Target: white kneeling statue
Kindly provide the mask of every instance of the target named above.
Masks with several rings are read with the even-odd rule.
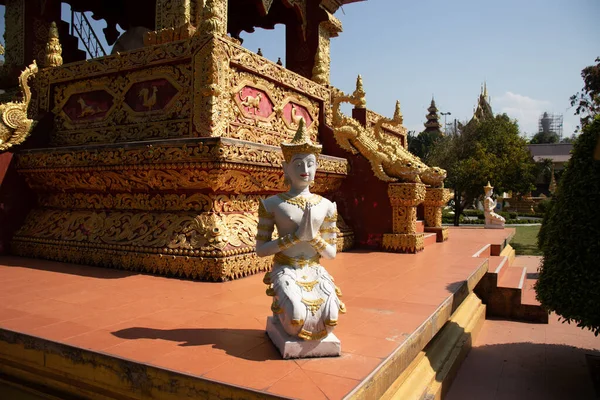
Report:
[[[339,298],[341,294],[330,274],[318,263],[321,257],[332,259],[336,256],[336,227],[337,213],[336,204],[316,194],[311,194],[309,188],[314,180],[317,167],[317,158],[323,146],[312,143],[305,127],[304,120],[300,118],[298,131],[291,143],[281,144],[285,161],[283,165],[285,179],[291,186],[288,192],[272,196],[260,202],[256,252],[261,257],[274,255],[272,271],[265,274],[264,282],[268,285],[267,294],[273,297],[272,307],[273,317],[269,317],[267,324],[267,333],[285,358],[328,356],[340,355],[341,350],[339,340],[331,333],[338,322],[338,314],[345,312],[345,307]],[[272,241],[273,226],[277,227],[279,238]]]
[[[488,180],[487,184],[484,188],[485,196],[483,204],[485,221],[485,228],[500,229],[504,228],[505,219],[494,211],[496,207],[497,203],[493,198],[492,200],[493,188]]]

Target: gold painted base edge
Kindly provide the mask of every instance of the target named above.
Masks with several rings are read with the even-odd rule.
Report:
[[[235,279],[270,270],[272,262],[272,257],[258,257],[254,252],[228,257],[203,257],[154,254],[120,250],[110,250],[101,248],[72,246],[63,244],[57,245],[14,240],[11,243],[11,253],[18,256],[33,258],[38,258],[67,263],[81,264],[161,275],[206,281],[225,281]]]
[[[472,293],[465,300],[440,331],[438,335],[429,343],[390,387],[381,398],[385,400],[393,399],[414,400],[425,398],[430,399],[440,399],[446,393],[462,362],[466,357],[481,328],[485,319],[485,306],[477,296]]]
[[[204,378],[151,366],[102,353],[95,352],[0,328],[0,375],[6,379],[30,384],[40,389],[47,388],[49,392],[63,394],[64,398],[82,398],[100,400],[116,399],[125,400],[137,400],[148,399],[173,400],[190,397],[218,399],[278,399],[279,397],[266,393],[213,381]]]

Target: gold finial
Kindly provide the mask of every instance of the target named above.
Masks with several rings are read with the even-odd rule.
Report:
[[[483,95],[486,100],[488,98],[488,94],[486,82],[484,81],[483,91]]]
[[[401,111],[400,104],[399,100],[396,101],[394,116],[393,115],[393,120],[398,122],[401,123],[403,122],[403,116]]]
[[[281,147],[286,163],[290,162],[294,154],[304,153],[307,154],[313,154],[317,156],[321,153],[322,145],[315,145],[311,140],[303,117],[299,119],[297,130],[294,137],[290,143],[281,143]]]
[[[493,185],[492,187],[489,180],[486,186],[484,186],[485,191],[486,190],[489,189],[493,189]]]
[[[50,26],[47,45],[46,46],[45,63],[44,63],[46,67],[55,67],[59,66],[63,64],[62,53],[62,48],[59,39],[57,27],[55,22],[52,22]]]
[[[356,81],[356,88],[353,94],[353,98],[354,96],[358,101],[358,105],[355,106],[358,108],[366,108],[366,97],[365,99],[366,94],[363,87],[363,83],[361,75],[359,74]]]

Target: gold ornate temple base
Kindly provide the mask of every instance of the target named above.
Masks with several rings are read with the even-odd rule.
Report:
[[[425,232],[430,233],[435,233],[436,235],[436,242],[443,242],[449,239],[449,232],[448,227],[425,227]]]
[[[285,191],[281,167],[281,151],[275,147],[226,138],[197,138],[130,144],[126,146],[108,145],[32,150],[20,152],[16,166],[38,196],[38,207],[31,212],[11,242],[12,253],[17,255],[132,270],[196,279],[215,281],[234,279],[270,269],[270,258],[257,258],[254,252],[259,200],[274,192]],[[347,173],[347,161],[333,157],[321,156],[314,191],[324,195],[336,190]],[[349,229],[344,229],[338,247],[344,248],[354,235]]]
[[[424,233],[410,233],[408,234],[383,234],[382,248],[387,251],[402,253],[415,253],[424,249]]]
[[[417,213],[416,208],[425,198],[426,193],[424,184],[416,183],[391,183],[388,187],[388,194],[393,211],[393,233],[383,235],[382,248],[387,251],[406,253],[415,253],[424,249],[424,234],[417,232]]]
[[[451,198],[452,194],[450,190],[442,188],[426,188],[425,198],[423,202],[425,214],[425,232],[429,232],[436,233],[436,242],[442,242],[448,239],[449,233],[447,227],[442,227],[442,209],[450,198]]]

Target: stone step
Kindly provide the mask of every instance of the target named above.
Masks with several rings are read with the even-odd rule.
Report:
[[[424,246],[426,247],[428,246],[436,243],[436,237],[437,237],[436,233],[425,233],[424,236]]]
[[[518,289],[522,289],[524,282],[526,274],[526,268],[522,267],[517,267],[509,266],[498,281],[498,287]]]
[[[425,225],[423,220],[417,220],[416,225],[416,231],[417,233],[421,233],[425,231]]]
[[[498,280],[501,278],[509,267],[508,257],[504,256],[488,256],[488,272],[496,275]]]
[[[526,273],[524,283],[522,289],[522,296],[521,300],[524,305],[540,306],[539,302],[536,298],[536,293],[534,289],[535,282],[537,281],[538,275],[538,270],[541,261],[539,257],[530,257],[522,256],[515,259],[515,264],[526,269]]]

